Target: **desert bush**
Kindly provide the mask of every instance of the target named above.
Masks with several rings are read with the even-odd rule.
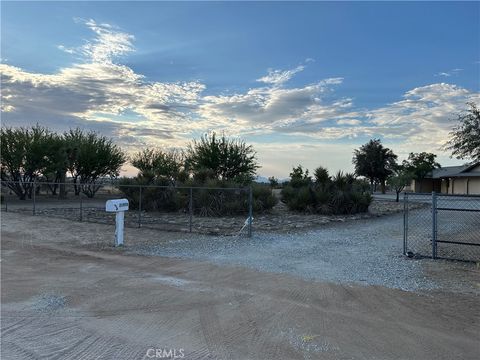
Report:
[[[128,200],[132,209],[139,209],[139,185],[143,185],[142,190],[142,210],[150,211],[171,212],[181,211],[186,213],[189,209],[190,191],[187,187],[192,187],[193,209],[194,214],[200,216],[215,216],[240,215],[248,213],[248,187],[239,188],[239,185],[231,182],[210,179],[203,183],[196,180],[190,179],[177,187],[173,186],[170,181],[166,180],[147,181],[144,177],[124,178],[119,180],[118,188]],[[277,201],[268,185],[252,184],[253,208],[254,212],[263,212],[271,209]],[[152,187],[155,185],[163,186],[162,188]]]
[[[166,211],[177,211],[188,208],[188,197],[184,192],[180,192],[166,180],[156,180],[152,182],[148,182],[141,178],[120,178],[118,184],[118,188],[129,201],[130,208],[134,210],[139,208],[140,192],[139,185],[145,185],[142,188],[142,209],[149,211],[157,211],[161,212]],[[154,187],[155,185],[160,187]]]
[[[274,195],[269,185],[263,184],[252,184],[253,205],[253,209],[256,213],[270,210],[277,204],[278,200]]]
[[[297,178],[291,180],[289,184],[284,187],[282,191],[282,199],[287,205],[290,210],[311,213],[315,213],[329,215],[351,214],[368,211],[368,207],[372,201],[364,182],[355,178],[353,174],[346,174],[339,172],[331,177],[325,168],[317,168],[314,173],[315,177],[315,182],[308,178],[308,173],[299,166],[292,172]]]

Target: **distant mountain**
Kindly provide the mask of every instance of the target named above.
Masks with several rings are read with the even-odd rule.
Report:
[[[258,175],[254,180],[255,182],[262,183],[269,183],[268,177]],[[283,179],[278,179],[279,183],[283,183],[289,181],[288,177]]]

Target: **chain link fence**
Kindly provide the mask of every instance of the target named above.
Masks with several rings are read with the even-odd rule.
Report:
[[[461,195],[405,193],[404,198],[404,254],[410,256],[440,258],[469,261],[480,261],[480,196],[470,195]]]
[[[2,211],[19,213],[88,222],[111,224],[115,224],[115,214],[106,212],[105,207],[106,200],[125,198],[129,199],[129,210],[125,214],[125,227],[140,227],[171,231],[191,232],[207,234],[230,235],[244,234],[252,236],[253,202],[251,187],[237,188],[188,187],[144,185],[124,185],[112,183],[102,183],[83,185],[68,183],[30,182],[16,183],[1,182],[1,207]],[[25,193],[24,200],[12,189],[20,185]]]

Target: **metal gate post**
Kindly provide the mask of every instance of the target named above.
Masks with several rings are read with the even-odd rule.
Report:
[[[79,221],[82,222],[83,222],[83,201],[81,193],[80,195],[80,204],[79,213],[80,211],[79,217]]]
[[[253,213],[253,193],[252,186],[250,186],[249,189],[249,209],[248,228],[248,237],[252,237],[252,223],[253,217],[252,219]]]
[[[36,215],[36,179],[34,179],[33,182],[33,203],[32,214],[35,215]]]
[[[437,254],[437,196],[435,192],[436,191],[432,191],[432,258],[436,260]]]
[[[141,226],[141,222],[142,204],[142,186],[140,186],[139,189],[139,202],[138,219],[138,228],[142,227]]]
[[[191,234],[192,230],[193,210],[193,188],[190,188],[189,195],[189,231]]]
[[[404,211],[403,224],[404,228],[403,235],[403,254],[406,255],[407,255],[407,229],[408,213],[407,215],[408,207],[408,195],[405,191],[404,193]]]

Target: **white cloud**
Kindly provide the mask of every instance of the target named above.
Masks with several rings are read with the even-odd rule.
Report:
[[[118,130],[108,127],[117,135],[138,133],[139,129],[147,129],[151,130],[146,137],[170,138],[176,133],[184,133],[190,130],[192,107],[196,105],[205,86],[197,81],[169,83],[159,82],[148,82],[143,75],[135,73],[130,67],[113,63],[114,58],[134,50],[132,44],[133,36],[122,32],[107,24],[97,24],[92,19],[84,22],[95,34],[94,38],[79,48],[70,49],[63,46],[58,47],[65,51],[81,55],[83,61],[61,69],[53,74],[34,73],[6,64],[0,64],[2,91],[2,116],[4,123],[16,124],[21,121],[34,122],[41,120],[55,129],[56,122],[68,119],[73,123],[89,126],[100,127],[101,123],[117,124]],[[136,124],[111,119],[129,111],[139,115]]]
[[[351,106],[351,99],[341,99],[328,102],[324,100],[324,95],[331,94],[334,85],[340,85],[343,81],[343,77],[329,78],[302,87],[286,88],[277,86],[296,74],[297,69],[284,71],[277,70],[273,76],[271,71],[261,81],[270,83],[270,86],[254,88],[240,94],[211,96],[204,97],[203,102],[198,111],[203,118],[213,120],[216,124],[223,125],[229,123],[230,128],[235,127],[248,127],[253,130],[266,131],[293,131],[298,127],[313,126],[327,120],[334,118]],[[241,128],[236,129],[241,132]],[[278,75],[278,79],[274,78]]]
[[[463,69],[457,68],[447,71],[443,72],[440,72],[434,75],[434,76],[438,76],[447,77],[454,76],[459,74],[459,72],[463,71]]]
[[[258,79],[258,86],[232,95],[202,95],[205,85],[198,81],[182,82],[152,82],[116,60],[134,51],[133,36],[107,24],[98,24],[92,20],[80,20],[95,36],[80,47],[57,46],[61,50],[80,57],[80,61],[51,74],[34,73],[6,64],[0,64],[2,92],[2,124],[9,126],[26,126],[37,122],[59,131],[78,126],[96,130],[115,139],[122,146],[135,150],[142,146],[161,143],[165,146],[182,146],[191,134],[213,130],[227,130],[229,134],[253,138],[257,135],[275,134],[283,139],[303,137],[306,143],[315,143],[316,147],[307,149],[305,144],[287,140],[280,144],[254,144],[263,162],[271,162],[284,173],[272,173],[284,177],[295,163],[313,163],[316,151],[323,153],[334,150],[336,160],[345,167],[351,162],[351,150],[367,137],[379,137],[401,155],[413,151],[428,151],[437,152],[447,137],[457,113],[463,109],[467,101],[480,102],[480,94],[452,84],[438,83],[417,87],[408,91],[396,102],[372,109],[358,108],[354,99],[338,95],[335,90],[345,80],[341,77],[331,77],[301,86],[288,86],[288,81],[306,68],[306,64],[289,70],[269,70],[266,75]],[[280,149],[293,164],[284,165],[278,154]],[[344,139],[339,146],[327,146],[327,143]],[[453,69],[448,73],[458,73],[462,69]],[[265,168],[270,169],[273,165],[266,164]],[[314,61],[307,59],[304,64]]]
[[[443,83],[438,83],[415,88],[405,93],[404,99],[369,112],[368,116],[377,133],[388,138],[398,138],[403,140],[400,147],[405,151],[428,151],[437,152],[444,143],[448,137],[448,133],[455,124],[456,114],[465,108],[467,101],[480,102],[480,94],[471,92],[459,86]]]
[[[256,81],[277,86],[279,86],[290,80],[293,76],[299,72],[303,71],[306,67],[304,65],[300,65],[296,67],[296,68],[284,71],[280,70],[275,70],[269,69],[268,74],[256,80]]]
[[[75,49],[65,47],[64,45],[59,45],[56,47],[60,50],[65,52],[69,54],[73,54],[75,53]]]

